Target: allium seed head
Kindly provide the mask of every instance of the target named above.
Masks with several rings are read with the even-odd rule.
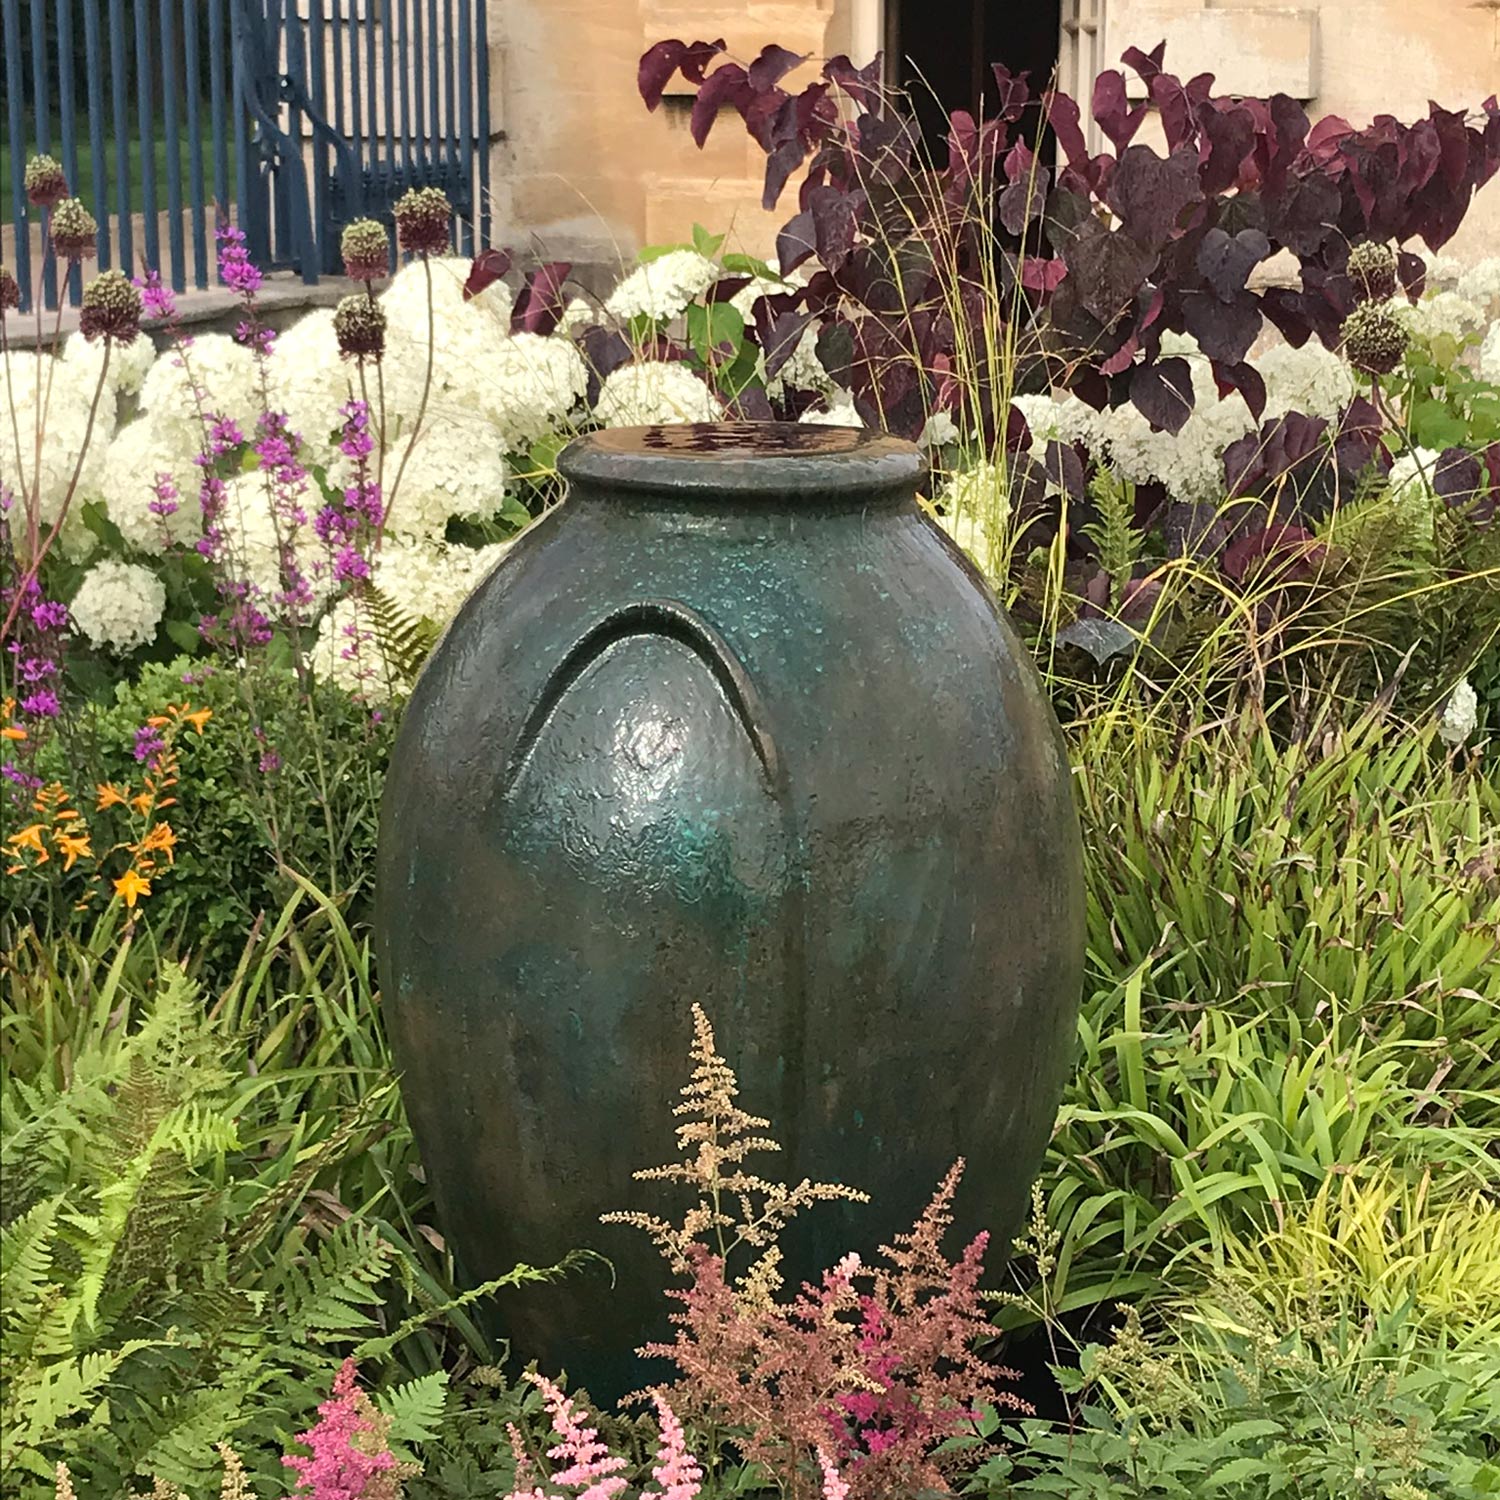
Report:
[[[143,306],[140,292],[122,272],[111,269],[96,276],[84,290],[80,313],[80,330],[90,343],[103,337],[121,345],[131,343],[138,335]]]
[[[1366,241],[1355,246],[1350,252],[1347,271],[1360,302],[1385,302],[1397,293],[1397,263],[1395,254],[1386,243]]]
[[[395,204],[394,213],[399,245],[403,250],[420,255],[441,255],[450,248],[449,222],[453,211],[447,195],[439,188],[428,187],[409,191]]]
[[[20,305],[20,285],[7,266],[0,264],[0,319],[9,310],[18,309]]]
[[[361,293],[342,298],[334,313],[334,330],[341,353],[345,358],[380,358],[384,351],[387,320],[385,313],[379,304]]]
[[[60,201],[52,211],[51,232],[54,246],[58,254],[70,261],[78,261],[95,254],[98,226],[96,220],[79,198],[69,197]]]
[[[1400,364],[1409,342],[1409,334],[1396,317],[1381,304],[1364,303],[1354,309],[1344,322],[1341,331],[1346,357],[1354,368],[1370,375],[1387,375]]]
[[[69,196],[69,187],[62,167],[54,158],[41,154],[31,157],[25,168],[24,183],[27,199],[34,206],[50,209]]]
[[[360,219],[349,224],[341,235],[341,251],[346,275],[355,280],[369,282],[389,274],[389,245],[387,232],[381,224],[371,219]]]

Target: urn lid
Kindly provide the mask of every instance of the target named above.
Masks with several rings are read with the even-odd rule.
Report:
[[[616,428],[591,433],[570,443],[559,456],[559,472],[574,486],[595,498],[646,490],[658,497],[780,502],[792,498],[855,501],[910,496],[927,470],[921,450],[906,440],[864,429],[789,422],[725,422]]]

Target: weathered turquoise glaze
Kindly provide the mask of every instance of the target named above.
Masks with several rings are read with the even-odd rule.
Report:
[[[910,1223],[956,1156],[967,1157],[955,1233],[991,1227],[998,1247],[1020,1223],[1070,1059],[1083,952],[1081,850],[1061,737],[1030,661],[981,578],[915,504],[921,457],[909,444],[848,429],[775,425],[616,430],[581,439],[562,455],[571,498],[527,533],[466,604],[429,661],[407,710],[387,784],[381,836],[379,935],[385,1006],[410,1112],[447,1235],[472,1279],[592,1246],[614,1264],[503,1300],[496,1320],[519,1354],[568,1371],[603,1399],[644,1383],[632,1347],[665,1331],[664,1269],[639,1231],[597,1223],[602,1211],[633,1206],[676,1218],[686,1204],[667,1186],[632,1182],[632,1171],[674,1156],[673,1104],[687,1073],[691,1002],[705,1006],[751,1111],[770,1117],[785,1149],[778,1175],[840,1181],[872,1193],[870,1205],[821,1205],[796,1222],[786,1243],[789,1280],[811,1275],[852,1247],[868,1252]]]

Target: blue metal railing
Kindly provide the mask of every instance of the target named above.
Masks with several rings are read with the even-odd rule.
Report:
[[[439,185],[454,202],[457,243],[467,252],[488,238],[489,129],[486,0],[0,0],[3,102],[0,106],[0,258],[15,271],[26,307],[79,301],[82,279],[75,269],[60,289],[53,258],[43,254],[42,217],[24,199],[24,164],[35,151],[59,156],[73,191],[86,199],[100,226],[96,246],[99,268],[156,269],[177,291],[210,287],[217,277],[212,226],[223,218],[240,224],[255,258],[267,268],[292,270],[309,282],[339,269],[338,233],[355,216],[389,219],[391,205],[408,187]]]

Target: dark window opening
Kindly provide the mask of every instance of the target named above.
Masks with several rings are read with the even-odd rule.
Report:
[[[1003,63],[1014,75],[1027,70],[1034,95],[1050,86],[1059,60],[1060,0],[887,0],[887,48],[891,80],[910,94],[925,143],[939,162],[945,160],[949,112],[963,108],[974,114],[995,108],[998,96],[990,64]]]

